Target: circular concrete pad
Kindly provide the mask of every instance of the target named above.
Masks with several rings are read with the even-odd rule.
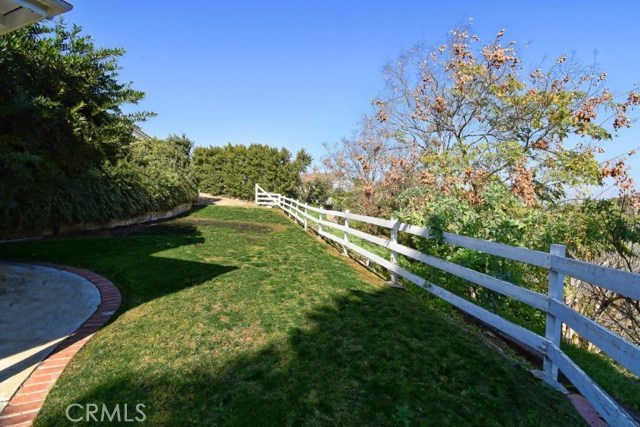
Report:
[[[88,318],[92,315],[100,303],[100,294],[97,288],[88,280],[70,273],[46,267],[0,261],[0,412],[20,386],[38,364],[55,348],[58,343],[76,330]]]

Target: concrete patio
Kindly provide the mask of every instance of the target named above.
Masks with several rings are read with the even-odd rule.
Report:
[[[44,358],[53,351],[57,344],[76,330],[88,318],[93,314],[100,303],[100,294],[96,286],[86,279],[71,273],[47,267],[0,261],[0,414],[20,386]]]

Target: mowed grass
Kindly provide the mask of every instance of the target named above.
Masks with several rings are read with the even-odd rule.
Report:
[[[64,413],[69,404],[128,405],[131,413],[138,403],[145,404],[146,426],[345,426],[476,425],[551,426],[584,425],[566,398],[534,378],[518,361],[489,346],[481,334],[470,329],[439,302],[425,303],[404,290],[392,289],[272,210],[208,206],[180,219],[157,225],[127,236],[12,243],[0,247],[1,256],[44,260],[88,268],[111,279],[122,292],[123,302],[112,322],[99,331],[71,362],[48,397],[35,426],[71,426]],[[83,413],[73,409],[71,416],[81,417]]]

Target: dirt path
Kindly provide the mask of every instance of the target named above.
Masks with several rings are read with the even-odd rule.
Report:
[[[195,205],[203,205],[226,206],[251,207],[257,207],[253,202],[222,196],[216,196],[206,193],[199,193],[199,198]]]

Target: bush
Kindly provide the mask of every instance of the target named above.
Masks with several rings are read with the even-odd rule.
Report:
[[[253,144],[249,146],[229,144],[223,147],[199,147],[195,149],[193,157],[193,169],[200,190],[216,195],[224,195],[249,200],[254,199],[255,184],[257,183],[267,191],[280,193],[293,197],[298,196],[300,185],[300,174],[308,167],[312,160],[305,150],[300,150],[293,160],[289,151],[283,148],[279,149],[265,145]]]
[[[168,209],[195,199],[196,189],[188,172],[191,142],[184,137],[171,136],[165,140],[134,141],[132,134],[135,123],[154,114],[146,112],[126,114],[121,109],[124,104],[136,104],[145,94],[133,89],[130,83],[118,82],[118,59],[125,52],[120,49],[96,48],[90,36],[81,35],[81,27],[73,26],[70,30],[62,20],[51,27],[33,25],[0,38],[0,183],[0,235],[33,234],[50,227],[57,230],[62,223],[100,222],[131,217],[151,210]]]

